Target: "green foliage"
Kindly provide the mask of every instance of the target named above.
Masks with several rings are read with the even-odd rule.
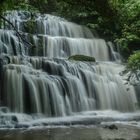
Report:
[[[14,0],[1,0],[0,3],[0,13],[4,11],[4,10],[11,9],[12,8],[14,4]]]
[[[128,59],[127,69],[131,71],[135,71],[140,70],[140,51],[136,52],[134,54],[130,55],[130,57]]]
[[[119,44],[121,48],[123,55],[125,55],[127,58],[133,51],[138,50],[138,45],[136,47],[135,42],[139,42],[138,44],[140,44],[140,12],[140,1],[134,0],[123,0],[123,2],[117,2],[117,5],[114,5],[114,7],[117,11],[118,19],[118,23],[117,23],[120,29],[120,30],[116,37],[114,37],[115,42]]]
[[[3,11],[10,10],[22,10],[35,11],[38,9],[33,6],[35,5],[31,5],[28,0],[2,0],[1,3],[0,10],[1,14]]]
[[[57,12],[56,11],[57,7],[57,3],[56,0],[28,0],[28,3],[33,6],[37,8],[40,12],[45,13]]]
[[[71,56],[67,59],[69,60],[82,61],[86,61],[95,62],[95,58],[93,57],[82,55],[75,55]]]
[[[27,3],[21,3],[23,2],[19,3],[18,4],[18,5],[13,6],[13,9],[16,10],[26,10],[27,12],[27,10],[31,12],[37,12],[38,10],[38,9],[31,5]]]

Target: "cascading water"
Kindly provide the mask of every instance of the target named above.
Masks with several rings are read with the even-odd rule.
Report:
[[[7,125],[7,121],[11,124],[17,122],[36,120],[38,115],[45,117],[54,117],[77,116],[78,113],[87,112],[88,115],[94,111],[112,110],[124,112],[136,111],[137,98],[133,86],[128,86],[123,83],[125,82],[119,74],[123,69],[123,65],[117,64],[115,61],[119,60],[119,55],[113,49],[113,45],[110,43],[106,43],[103,39],[99,39],[94,35],[93,35],[88,28],[69,22],[61,18],[45,14],[43,15],[20,11],[6,12],[5,17],[17,27],[17,29],[26,40],[27,41],[32,43],[34,47],[29,47],[26,43],[21,40],[7,23],[4,23],[0,32],[0,51],[4,57],[7,53],[10,64],[3,65],[1,77],[1,95],[0,93],[1,106],[0,115],[0,124]],[[68,60],[68,56],[79,54],[95,57],[97,62],[84,62]],[[116,60],[113,62],[110,60]],[[24,114],[22,119],[22,114]]]

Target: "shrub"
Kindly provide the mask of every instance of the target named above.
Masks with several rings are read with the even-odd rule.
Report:
[[[135,71],[140,70],[140,51],[135,52],[134,54],[130,55],[129,59],[128,57],[127,69],[131,71]]]

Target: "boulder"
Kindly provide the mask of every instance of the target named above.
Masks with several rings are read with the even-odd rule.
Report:
[[[86,61],[95,62],[95,58],[90,56],[82,55],[75,55],[71,56],[67,59],[69,60],[82,61]]]

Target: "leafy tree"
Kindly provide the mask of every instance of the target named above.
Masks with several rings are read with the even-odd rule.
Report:
[[[129,81],[131,77],[136,77],[136,79],[139,83],[140,81],[140,51],[136,52],[134,54],[130,55],[130,57],[128,59],[127,67],[127,71],[130,71]]]
[[[124,55],[128,57],[134,50],[139,50],[140,40],[140,7],[140,1],[134,0],[125,0],[121,3],[119,3],[114,7],[117,9],[118,17],[119,20],[118,25],[120,29],[120,34],[117,34],[117,38],[116,36],[115,41],[121,45],[121,50],[122,50]]]
[[[140,51],[136,52],[134,54],[130,55],[130,57],[128,59],[127,69],[131,71],[135,71],[140,70]]]

